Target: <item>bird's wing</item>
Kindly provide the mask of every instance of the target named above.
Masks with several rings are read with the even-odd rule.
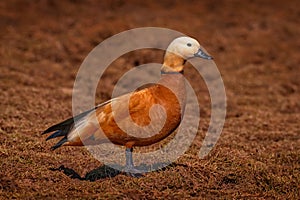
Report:
[[[55,132],[46,139],[46,140],[62,136],[64,137],[55,145],[51,149],[55,149],[63,145],[72,146],[92,145],[110,141],[116,144],[123,145],[134,144],[140,146],[151,144],[156,141],[159,141],[169,135],[178,125],[180,123],[181,117],[180,105],[175,95],[166,87],[159,85],[152,85],[152,86],[112,99],[99,105],[94,108],[62,122],[47,129],[44,133]],[[164,108],[153,109],[153,105],[160,105]]]

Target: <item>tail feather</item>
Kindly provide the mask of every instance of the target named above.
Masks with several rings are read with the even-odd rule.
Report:
[[[58,148],[64,144],[66,141],[67,143],[67,137],[62,138],[58,143],[56,143],[53,147],[52,145],[51,150],[54,150]]]
[[[54,125],[45,130],[42,134],[46,134],[54,131],[56,131],[52,134],[47,138],[46,137],[46,141],[51,139],[59,137],[64,136],[59,142],[52,147],[51,146],[51,150],[54,150],[58,148],[68,141],[68,135],[74,126],[74,122],[75,120],[79,120],[84,117],[92,111],[95,109],[91,109],[78,115],[73,118],[70,118],[60,123]]]
[[[60,130],[57,131],[49,136],[49,137],[46,138],[46,142],[47,141],[54,138],[58,137],[63,136],[65,135],[64,131]]]
[[[43,132],[42,131],[42,135],[45,134],[55,131],[56,131],[47,138],[46,141],[51,139],[64,136],[59,142],[52,147],[51,146],[51,150],[54,150],[58,148],[68,141],[68,135],[73,129],[74,125],[74,121],[77,121],[84,120],[83,118],[96,109],[107,104],[111,102],[113,100],[110,100],[98,105],[94,108],[86,111],[78,115],[73,118],[70,118],[60,123],[54,125],[50,127]]]
[[[45,130],[42,134],[44,134],[52,132],[57,130],[66,129],[64,128],[71,126],[69,125],[73,125],[74,121],[74,119],[72,118],[70,118],[60,123],[54,125]]]

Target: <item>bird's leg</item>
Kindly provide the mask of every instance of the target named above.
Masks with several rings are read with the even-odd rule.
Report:
[[[134,167],[132,155],[133,148],[126,148],[125,155],[126,153],[126,162],[125,171],[127,175],[134,177],[140,177],[142,176],[142,172]]]
[[[126,148],[126,152],[125,150],[126,156],[126,167],[131,168],[133,168],[134,167],[133,162],[132,154],[133,148]]]

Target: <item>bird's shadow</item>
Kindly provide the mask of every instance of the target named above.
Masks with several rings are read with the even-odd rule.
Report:
[[[50,168],[51,171],[60,171],[72,179],[76,179],[90,181],[95,181],[100,179],[111,178],[116,176],[122,172],[111,167],[104,165],[92,170],[89,172],[83,177],[80,176],[74,169],[66,167],[63,165],[59,166],[61,167],[55,168]]]
[[[74,170],[63,165],[59,166],[61,167],[55,168],[50,168],[51,171],[60,171],[72,179],[77,179],[85,181],[91,181],[91,182],[99,180],[108,178],[112,178],[120,174],[124,174],[125,173],[121,171],[114,168],[118,168],[119,169],[123,167],[119,166],[116,166],[112,167],[105,165],[103,165],[97,168],[92,170],[89,172],[83,177],[82,177]],[[183,164],[179,164],[173,163],[166,166],[166,164],[167,163],[157,163],[157,164],[149,166],[145,165],[141,165],[136,167],[137,169],[141,169],[144,171],[153,171],[150,169],[156,168],[160,168],[159,171],[164,171],[170,168],[172,168],[178,166],[186,166]],[[160,166],[164,166],[166,167],[158,167]]]

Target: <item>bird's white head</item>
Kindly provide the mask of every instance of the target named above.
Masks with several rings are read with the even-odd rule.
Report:
[[[167,52],[170,52],[182,57],[184,60],[195,57],[200,57],[206,59],[212,59],[212,57],[203,52],[203,51],[200,47],[200,45],[198,41],[190,37],[181,37],[174,39],[170,44],[167,49]]]
[[[212,57],[206,54],[200,47],[200,45],[198,41],[190,37],[178,37],[171,42],[166,51],[164,62],[162,69],[162,72],[182,72],[183,70],[183,66],[186,60],[195,57],[199,57],[205,59],[211,60],[213,58]]]

